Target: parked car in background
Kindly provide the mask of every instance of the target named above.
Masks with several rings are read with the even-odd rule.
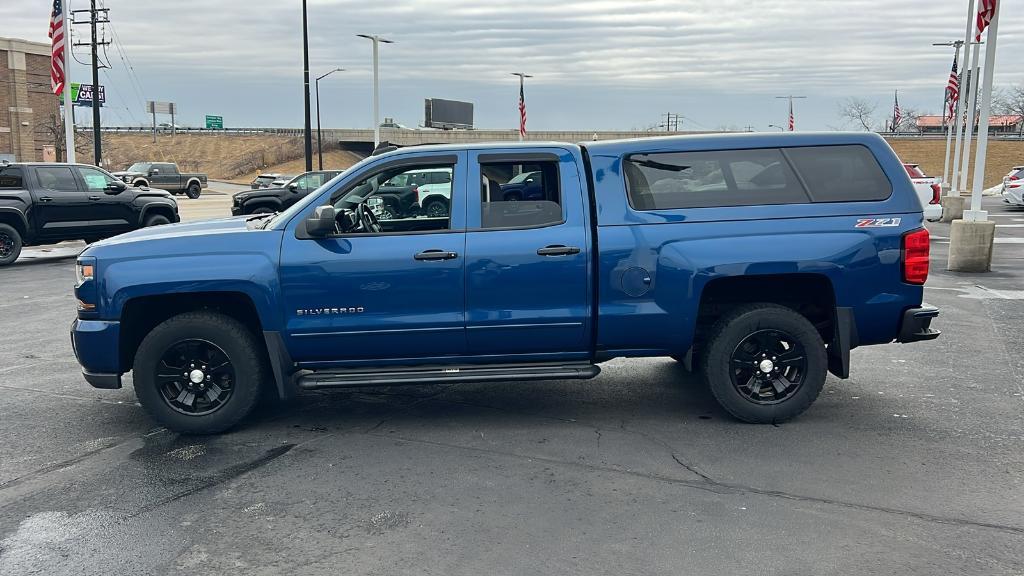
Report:
[[[510,201],[529,200],[538,198],[542,195],[544,188],[542,171],[538,170],[525,171],[515,176],[506,183],[500,186],[504,201]]]
[[[268,393],[287,398],[301,390],[345,387],[484,382],[504,387],[514,382],[594,378],[604,362],[619,358],[670,356],[701,373],[720,406],[739,420],[773,425],[801,415],[820,395],[828,373],[849,378],[852,349],[862,346],[930,340],[940,336],[930,325],[940,310],[922,303],[929,267],[929,231],[923,227],[922,206],[897,157],[880,135],[864,133],[702,135],[580,143],[505,143],[410,147],[368,158],[280,214],[179,224],[157,234],[140,231],[91,246],[78,257],[77,318],[71,328],[73,347],[87,381],[98,388],[118,388],[129,370],[139,403],[160,425],[179,433],[216,433],[236,425]],[[408,182],[430,168],[454,175],[450,197],[457,208],[444,218],[376,219],[369,203],[385,182]],[[503,201],[500,184],[538,164],[546,176],[542,200]],[[835,414],[835,400],[819,418]]]
[[[1002,191],[1002,195],[1005,202],[1013,205],[1024,206],[1024,166],[1016,166],[1003,178]]]
[[[928,177],[918,164],[908,163],[902,163],[905,169],[912,182],[923,207],[925,220],[936,221],[942,218],[942,208],[940,203],[941,193],[941,183],[939,178]]]
[[[272,187],[274,181],[280,179],[282,175],[277,173],[265,173],[256,176],[250,183],[250,188],[255,189],[268,188]]]
[[[297,176],[286,182],[280,187],[274,187],[238,193],[234,196],[231,211],[233,215],[256,214],[269,213],[282,211],[342,172],[341,170],[328,170],[307,172]]]
[[[142,187],[132,187],[106,171],[91,165],[56,163],[0,164],[0,266],[13,263],[18,257],[23,246],[54,243],[69,240],[83,240],[91,242],[140,228],[178,222],[178,207],[173,197],[166,191]]]
[[[133,164],[127,170],[112,173],[124,182],[137,187],[156,187],[174,194],[185,193],[190,199],[196,199],[200,197],[202,189],[207,187],[208,183],[207,175],[202,173],[181,173],[175,163],[159,162],[138,162]]]
[[[425,168],[398,174],[381,184],[373,196],[382,200],[381,204],[374,208],[379,218],[386,220],[409,218],[420,216],[436,218],[448,216],[450,206],[452,174],[450,168]]]

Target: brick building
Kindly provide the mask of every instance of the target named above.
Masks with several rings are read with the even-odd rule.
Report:
[[[63,138],[60,117],[58,97],[52,94],[50,86],[50,44],[10,38],[0,38],[0,159],[23,161],[43,161],[43,145],[55,145],[55,132]]]

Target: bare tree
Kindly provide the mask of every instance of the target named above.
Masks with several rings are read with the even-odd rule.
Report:
[[[838,114],[845,122],[849,122],[855,124],[859,128],[865,131],[872,131],[873,117],[877,108],[876,104],[862,98],[856,97],[849,97],[838,104]]]
[[[55,158],[57,162],[61,162],[65,161],[64,154],[64,125],[61,117],[56,114],[51,114],[49,120],[36,124],[35,130],[42,141],[53,145],[55,150]]]
[[[997,93],[993,94],[993,108],[996,113],[1006,115],[1014,115],[1022,117],[1018,124],[1018,136],[1024,139],[1024,86],[1012,86],[1008,88],[999,89]]]
[[[918,118],[923,115],[923,114],[916,109],[911,107],[901,107],[901,117],[897,126],[891,126],[892,131],[896,132],[903,131],[920,131],[917,122]],[[891,124],[891,119],[889,123]]]

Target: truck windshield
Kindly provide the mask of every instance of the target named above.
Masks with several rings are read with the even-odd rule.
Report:
[[[147,173],[150,169],[151,165],[150,163],[136,163],[132,165],[126,170],[129,172]]]

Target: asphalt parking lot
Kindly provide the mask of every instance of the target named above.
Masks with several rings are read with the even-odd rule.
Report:
[[[73,318],[74,245],[31,254],[0,274],[0,574],[283,574],[1024,574],[1024,360],[1019,345],[1024,323],[1024,213],[987,198],[997,229],[994,272],[978,276],[945,272],[949,225],[933,224],[933,262],[925,299],[943,310],[935,325],[945,333],[933,342],[856,349],[850,380],[830,378],[818,402],[799,419],[776,427],[739,424],[718,408],[702,384],[669,359],[614,360],[596,380],[503,385],[487,384],[307,393],[283,408],[265,408],[234,432],[214,437],[181,437],[154,426],[136,403],[129,377],[122,391],[92,390],[81,377],[66,332]],[[211,195],[182,205],[187,218],[214,215],[231,197]]]

